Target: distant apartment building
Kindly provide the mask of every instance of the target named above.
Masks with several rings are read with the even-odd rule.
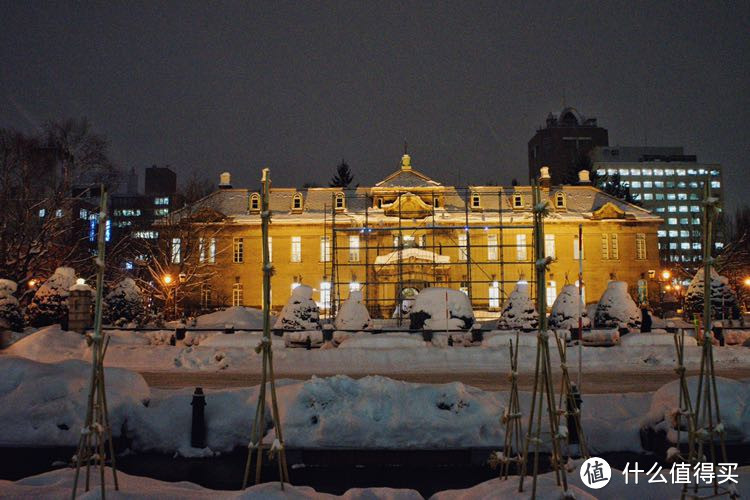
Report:
[[[677,263],[687,269],[694,269],[702,259],[702,200],[704,196],[704,186],[706,181],[710,182],[713,196],[721,201],[723,187],[721,165],[713,163],[699,163],[695,155],[685,155],[682,147],[630,147],[608,146],[594,148],[590,154],[594,170],[599,176],[619,174],[622,182],[628,184],[635,200],[664,220],[658,232],[660,258],[663,263]],[[722,246],[718,241],[717,248]]]
[[[608,130],[598,126],[596,118],[587,118],[572,107],[566,107],[559,114],[549,113],[545,127],[540,127],[528,143],[528,166],[529,180],[533,180],[543,166],[549,167],[552,185],[567,184],[576,184],[578,177],[578,171],[582,169],[581,161],[585,160],[590,151],[597,146],[608,146]]]

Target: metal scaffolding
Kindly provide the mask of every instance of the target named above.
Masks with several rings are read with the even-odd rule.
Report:
[[[512,209],[513,197],[517,192],[514,188],[496,188],[489,193],[485,187],[481,193],[485,202],[482,207],[472,206],[475,191],[470,188],[451,188],[450,193],[422,194],[421,198],[431,198],[429,214],[404,212],[399,202],[397,214],[385,217],[383,209],[376,205],[372,195],[352,191],[345,196],[346,211],[339,208],[334,195],[326,212],[324,236],[330,238],[331,252],[330,259],[324,259],[324,276],[330,277],[331,291],[329,314],[334,315],[341,301],[349,295],[341,295],[351,284],[354,270],[364,270],[364,277],[356,276],[356,281],[363,296],[363,301],[372,317],[396,317],[400,321],[409,315],[404,313],[404,302],[410,300],[409,291],[430,286],[439,286],[463,290],[469,297],[475,309],[501,310],[512,287],[521,279],[528,280],[531,297],[535,296],[535,272],[533,258],[533,226],[529,207],[517,210]],[[531,235],[523,244],[505,239],[509,231]],[[390,192],[398,198],[402,195],[416,196],[406,188],[398,188]],[[409,248],[418,248],[421,259],[410,259]],[[357,247],[351,246],[349,236],[359,235]],[[382,293],[383,287],[391,287],[392,295]],[[528,215],[528,220],[517,221],[520,214]],[[489,244],[489,234],[495,234],[495,243]],[[496,296],[490,296],[490,284],[495,290]],[[496,203],[486,203],[491,195]],[[517,270],[515,274],[508,273],[511,268]],[[360,210],[348,210],[356,206]]]

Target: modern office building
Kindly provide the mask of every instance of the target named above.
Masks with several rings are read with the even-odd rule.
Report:
[[[608,146],[608,130],[598,126],[596,118],[587,118],[572,107],[566,107],[558,114],[549,113],[545,127],[540,127],[528,143],[528,166],[529,180],[534,179],[538,174],[541,167],[548,166],[552,184],[576,184],[578,172],[583,167],[582,163],[594,146]]]
[[[721,165],[713,163],[699,163],[695,155],[685,155],[682,147],[630,147],[610,146],[594,148],[590,154],[595,172],[600,176],[619,174],[621,182],[628,184],[635,200],[665,221],[658,231],[660,257],[663,263],[683,268],[692,272],[702,260],[702,204],[705,182],[710,182],[713,196],[721,201],[723,187]]]

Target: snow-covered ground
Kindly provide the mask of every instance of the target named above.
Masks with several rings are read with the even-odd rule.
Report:
[[[107,469],[105,476],[108,486],[107,495],[116,498],[196,499],[200,498],[233,499],[283,499],[410,500],[423,498],[416,490],[384,488],[352,488],[340,496],[317,492],[311,487],[287,485],[282,493],[278,482],[270,482],[250,487],[242,491],[226,491],[212,490],[187,482],[165,482],[118,472],[120,494],[113,492],[111,471]],[[601,489],[591,490],[581,482],[579,469],[580,463],[576,462],[568,473],[569,492],[577,499],[620,500],[630,498],[638,498],[644,500],[668,500],[680,498],[681,485],[648,483],[642,473],[636,485],[631,474],[627,485],[621,471],[612,468],[610,482]],[[69,497],[72,490],[74,471],[70,469],[62,469],[15,481],[0,481],[0,498],[24,498],[53,499]],[[430,500],[509,499],[523,499],[531,497],[531,478],[526,478],[524,493],[518,493],[518,477],[512,477],[507,480],[492,479],[466,489],[441,491],[432,496]],[[538,476],[537,498],[541,500],[557,500],[561,498],[561,489],[556,486],[553,472]],[[750,495],[750,467],[743,467],[738,470],[737,491],[742,498]],[[93,474],[92,493],[98,495],[98,475]],[[662,469],[661,473],[665,478],[669,478],[669,470]]]
[[[454,337],[454,346],[449,348],[445,334],[435,335],[432,342],[424,342],[421,335],[396,332],[373,335],[366,333],[334,334],[340,345],[336,348],[306,350],[297,348],[286,348],[281,337],[274,337],[274,360],[276,373],[291,375],[348,375],[429,373],[433,372],[507,374],[509,369],[508,340],[516,338],[513,332],[485,332],[483,344],[464,348],[458,340],[471,333],[457,333]],[[185,340],[172,347],[168,342],[174,331],[167,330],[159,332],[139,333],[114,330],[105,361],[107,366],[128,368],[138,371],[210,371],[227,370],[258,374],[261,369],[261,357],[254,350],[261,336],[257,333],[237,333],[230,335],[218,332],[188,333]],[[586,346],[582,349],[582,364],[587,372],[672,371],[676,359],[672,335],[656,333],[646,334],[632,333],[622,337],[617,345],[609,348]],[[0,356],[15,355],[43,362],[53,362],[71,359],[88,360],[91,355],[84,338],[77,333],[63,331],[57,326],[49,326],[29,335],[0,352]],[[750,350],[741,346],[728,346],[714,349],[717,369],[750,368]],[[519,364],[521,372],[532,372],[534,368],[536,333],[520,332]],[[688,368],[700,366],[700,348],[686,338],[685,361]],[[568,350],[568,364],[575,367],[578,362],[578,348]],[[555,344],[551,348],[553,368],[560,366]],[[315,341],[322,339],[322,332],[317,330]]]
[[[281,418],[287,444],[291,447],[423,449],[501,447],[503,440],[503,428],[499,419],[507,402],[507,391],[485,391],[457,382],[442,384],[416,384],[375,376],[356,379],[340,376],[302,380],[280,380],[277,385]],[[124,433],[134,451],[154,451],[167,454],[195,455],[229,451],[248,444],[257,398],[257,387],[206,391],[207,450],[189,449],[191,419],[190,390],[151,390],[139,374],[123,369],[106,369],[106,376],[113,434],[118,436]],[[0,446],[75,445],[81,428],[88,385],[89,365],[73,360],[47,364],[4,355],[0,360],[0,373],[4,374],[0,387]],[[592,452],[625,451],[642,452],[639,431],[645,424],[661,430],[665,417],[676,404],[677,386],[671,384],[653,394],[644,393],[586,395],[583,410],[584,426]],[[750,389],[746,383],[720,379],[721,394],[729,437],[736,442],[750,442],[750,412],[745,405]],[[521,392],[522,407],[529,407],[529,393]]]

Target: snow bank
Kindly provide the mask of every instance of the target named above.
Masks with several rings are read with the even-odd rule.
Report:
[[[224,330],[228,325],[232,325],[236,329],[263,329],[263,311],[258,309],[238,306],[239,307],[231,307],[224,310],[196,317],[196,328],[215,328],[219,330]],[[275,318],[271,314],[271,324],[273,324]]]
[[[320,330],[319,309],[312,297],[313,291],[311,287],[306,285],[298,285],[292,292],[291,297],[280,313],[277,321],[274,326],[275,329],[294,330]]]
[[[285,491],[281,491],[278,482],[269,482],[251,486],[242,491],[211,490],[189,482],[167,482],[140,476],[129,475],[117,470],[120,492],[114,493],[112,485],[112,471],[108,468],[105,472],[107,494],[116,498],[176,500],[200,500],[208,498],[219,500],[261,500],[304,499],[315,500],[319,499],[370,500],[374,499],[393,500],[417,500],[422,498],[416,490],[383,488],[352,488],[340,496],[316,492],[313,488],[306,486],[285,485]],[[15,482],[0,480],[0,490],[3,494],[13,498],[61,499],[69,497],[72,491],[75,469],[65,468],[26,478]],[[95,472],[92,476],[91,491],[86,497],[99,497],[99,474]],[[83,494],[83,486],[79,483],[79,494]]]
[[[40,363],[26,359],[2,355],[0,359],[0,401],[0,446],[42,445],[47,446],[76,446],[84,420],[91,373],[91,365],[75,359],[53,364]],[[139,374],[118,368],[106,368],[105,375],[110,422],[113,435],[117,437],[132,408],[140,406],[149,398],[149,389],[145,381]]]
[[[717,377],[716,381],[722,421],[726,431],[726,439],[730,441],[750,442],[750,387],[748,383]],[[672,443],[676,442],[676,410],[679,404],[679,379],[665,385],[654,393],[648,414],[644,420],[644,425],[654,429],[667,431],[667,437]],[[694,376],[687,379],[688,387],[693,405],[696,401],[698,378]],[[698,425],[702,427],[704,423],[699,420]],[[682,437],[685,438],[687,432],[682,432]],[[683,422],[683,430],[687,424]]]
[[[628,293],[627,283],[622,281],[613,281],[609,283],[598,304],[595,315],[595,327],[623,327],[632,329],[636,329],[640,328],[641,322],[641,311]]]
[[[351,291],[348,299],[342,303],[334,321],[335,328],[341,330],[364,330],[372,328],[372,320],[366,307],[362,302],[362,295],[360,291]]]
[[[502,443],[502,427],[498,420],[503,398],[499,393],[486,392],[460,383],[433,385],[408,383],[377,376],[366,377],[356,380],[343,375],[327,378],[314,378],[302,384],[291,384],[278,388],[280,410],[286,443],[291,447],[355,447],[378,448],[446,448],[484,446]]]
[[[561,329],[577,329],[579,326],[579,317],[580,315],[583,328],[590,328],[591,321],[587,314],[585,307],[580,299],[578,287],[574,285],[565,285],[557,297],[551,308],[551,312],[548,320],[550,328]],[[582,311],[581,315],[578,311]]]
[[[200,340],[199,345],[203,347],[232,347],[254,349],[260,343],[262,336],[262,332],[237,332],[233,334],[225,334],[223,333],[211,334]],[[284,347],[284,341],[278,337],[272,335],[272,347],[275,349]]]
[[[35,360],[41,362],[52,363],[72,359],[83,359],[88,351],[85,339],[81,334],[62,330],[59,325],[51,325],[29,335],[10,346],[5,353]]]
[[[583,342],[590,345],[609,346],[616,344],[620,341],[620,337],[619,330],[615,328],[611,329],[601,329],[583,330]]]
[[[674,346],[674,337],[672,334],[664,333],[629,333],[620,337],[620,343],[624,346]],[[686,335],[684,338],[684,346],[697,346],[697,342],[695,338]]]
[[[537,332],[519,332],[517,342],[516,340],[516,331],[493,331],[489,332],[485,332],[482,346],[487,347],[508,349],[510,340],[513,341],[514,349],[516,345],[524,347],[536,347],[537,343]],[[556,348],[556,340],[551,332],[548,338],[548,343]],[[558,335],[561,341],[565,342],[569,332],[559,332]]]
[[[470,301],[467,295],[462,291],[441,287],[431,287],[422,290],[417,296],[410,312],[410,329],[446,330],[469,329],[474,322],[474,316]]]
[[[359,332],[341,340],[339,347],[341,349],[366,348],[371,349],[384,349],[405,348],[424,347],[425,343],[421,335],[395,332],[378,334],[374,335],[367,332]]]

